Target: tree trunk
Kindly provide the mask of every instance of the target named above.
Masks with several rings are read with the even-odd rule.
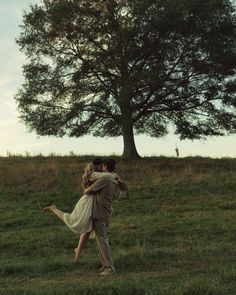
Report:
[[[141,157],[138,153],[136,148],[134,138],[133,125],[132,121],[127,118],[126,119],[124,123],[123,121],[123,137],[124,147],[122,157],[126,159],[130,159],[134,160],[136,159],[140,159]]]

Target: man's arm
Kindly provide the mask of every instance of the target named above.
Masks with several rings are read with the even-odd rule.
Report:
[[[118,182],[118,186],[119,188],[121,193],[120,194],[119,198],[124,199],[128,199],[129,197],[129,192],[127,184],[122,180],[120,178]]]
[[[91,194],[96,192],[100,190],[106,185],[107,181],[106,177],[102,177],[104,178],[101,178],[95,181],[91,186],[84,190],[84,193],[87,194]]]

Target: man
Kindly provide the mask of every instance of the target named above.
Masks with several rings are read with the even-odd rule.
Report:
[[[112,259],[111,254],[107,231],[107,227],[112,214],[112,204],[117,192],[118,186],[111,179],[107,177],[103,177],[95,181],[89,188],[85,190],[85,194],[93,194],[93,213],[92,211],[93,229],[96,236],[96,240],[100,255],[100,257],[103,268],[101,275],[109,275],[115,272],[115,270]],[[108,158],[103,161],[102,171],[107,172],[114,172],[116,163],[114,159]]]

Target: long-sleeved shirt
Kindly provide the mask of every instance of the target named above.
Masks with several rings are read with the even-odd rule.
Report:
[[[112,214],[112,204],[115,198],[118,189],[118,185],[108,177],[102,177],[94,182],[90,187],[89,189],[91,194],[93,194],[93,202],[92,219],[100,220],[103,221],[108,222]]]

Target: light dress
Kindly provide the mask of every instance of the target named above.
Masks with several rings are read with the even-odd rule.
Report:
[[[64,221],[68,228],[72,231],[77,234],[84,234],[84,233],[92,231],[92,220],[93,196],[91,195],[83,195],[79,200],[74,208],[74,209],[71,214],[67,213],[64,213]],[[104,177],[109,178],[115,183],[117,184],[119,179],[118,175],[114,173],[104,172],[93,172],[90,177],[89,181],[93,182],[96,180]]]

